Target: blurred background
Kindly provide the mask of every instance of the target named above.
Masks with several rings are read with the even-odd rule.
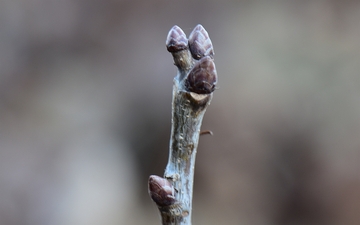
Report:
[[[172,82],[176,72],[171,56],[165,49],[165,39],[170,28],[176,24],[188,35],[197,24],[202,24],[209,33],[214,45],[219,87],[205,115],[202,130],[213,130],[214,136],[201,136],[197,157],[193,209],[193,224],[292,225],[360,225],[360,2],[355,0],[283,1],[187,1],[163,0],[143,1],[111,0],[13,0],[0,2],[0,225],[75,225],[160,224],[158,210],[147,194],[147,181],[150,174],[162,175],[167,162],[170,131]]]

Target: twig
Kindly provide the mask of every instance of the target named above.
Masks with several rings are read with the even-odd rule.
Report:
[[[217,76],[213,57],[214,53],[212,44],[207,32],[201,25],[197,25],[187,39],[185,34],[178,26],[174,26],[169,32],[166,42],[167,50],[172,53],[174,62],[178,69],[177,75],[174,79],[172,107],[172,123],[169,158],[165,173],[163,178],[152,174],[149,179],[149,194],[158,207],[161,215],[163,225],[191,225],[193,182],[196,155],[202,120],[207,107],[210,103],[217,80]],[[208,131],[204,133],[212,133]]]

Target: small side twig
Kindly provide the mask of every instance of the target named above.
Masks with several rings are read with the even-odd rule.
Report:
[[[163,178],[152,174],[149,179],[149,194],[158,207],[161,215],[163,225],[191,225],[192,200],[193,182],[196,153],[200,134],[212,134],[211,131],[200,132],[202,120],[207,107],[210,104],[217,80],[217,74],[213,60],[214,52],[212,44],[207,32],[201,25],[197,25],[187,39],[185,34],[178,26],[174,26],[169,32],[166,42],[167,50],[172,53],[174,62],[178,69],[177,75],[174,79],[172,107],[172,123],[169,158]]]

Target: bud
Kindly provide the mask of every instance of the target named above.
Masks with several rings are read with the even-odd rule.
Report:
[[[194,58],[198,60],[203,57],[205,56],[209,56],[213,59],[214,52],[212,43],[207,32],[203,27],[203,26],[199,24],[194,29],[191,33],[189,37],[189,47],[193,57]]]
[[[198,61],[190,72],[185,81],[185,86],[188,91],[197,93],[198,94],[209,94],[211,93],[215,90],[215,86],[217,82],[217,74],[214,62],[213,61],[209,56],[206,56]]]
[[[148,186],[150,196],[155,203],[159,206],[168,206],[174,204],[176,201],[174,194],[174,189],[169,181],[166,179],[155,175],[151,175],[149,178],[149,188]]]
[[[175,26],[172,27],[168,34],[166,42],[166,46],[168,51],[171,52],[177,52],[187,48],[188,46],[188,42],[187,38],[185,34],[181,28],[175,25]]]

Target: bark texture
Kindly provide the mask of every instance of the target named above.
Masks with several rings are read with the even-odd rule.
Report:
[[[148,191],[151,197],[158,207],[162,218],[162,224],[167,225],[190,225],[191,221],[192,201],[195,164],[196,155],[202,121],[207,107],[210,103],[217,83],[217,75],[213,59],[214,53],[212,43],[207,32],[201,25],[197,25],[192,32],[188,39],[183,31],[178,26],[174,26],[169,32],[166,42],[167,50],[173,54],[174,62],[178,69],[177,75],[174,79],[172,106],[172,123],[170,145],[169,158],[163,178],[155,175],[150,175]]]

